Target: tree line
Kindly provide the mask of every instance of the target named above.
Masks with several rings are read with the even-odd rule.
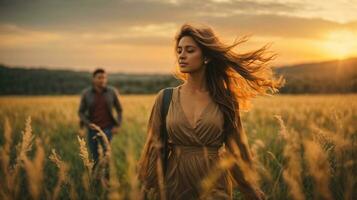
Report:
[[[302,94],[325,93],[357,93],[357,59],[348,59],[343,61],[331,61],[327,62],[306,64],[284,67],[274,68],[274,73],[278,76],[282,75],[286,79],[286,83],[284,87],[280,89],[280,93],[287,94]],[[78,94],[85,88],[91,84],[91,72],[79,72],[68,70],[60,70],[17,68],[0,65],[0,95],[43,95]],[[145,74],[124,74],[116,73],[114,74],[109,74],[108,80],[109,84],[117,87],[122,94],[150,94],[158,92],[162,88],[179,85],[181,81],[176,79],[173,75]]]

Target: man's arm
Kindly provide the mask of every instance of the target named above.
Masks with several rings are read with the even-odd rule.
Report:
[[[119,94],[118,90],[114,88],[114,106],[118,116],[118,127],[121,127],[122,121],[122,115],[123,109],[122,111],[122,106],[119,99]]]
[[[81,129],[84,125],[87,126],[91,123],[87,117],[86,112],[88,108],[87,102],[85,100],[85,92],[83,92],[81,96],[80,104],[79,108],[78,113],[80,120],[80,125]]]

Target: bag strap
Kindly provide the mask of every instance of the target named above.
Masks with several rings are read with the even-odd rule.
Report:
[[[163,172],[164,176],[167,168],[168,150],[168,136],[166,126],[166,118],[171,101],[172,98],[173,88],[171,87],[167,88],[165,88],[163,92],[163,101],[161,109],[161,134],[161,141],[163,145],[163,147],[161,150],[161,158],[163,170]]]

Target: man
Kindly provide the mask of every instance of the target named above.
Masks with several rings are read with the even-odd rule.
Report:
[[[100,127],[103,131],[107,137],[109,142],[110,142],[114,133],[115,135],[118,131],[118,128],[121,127],[122,119],[122,107],[118,97],[119,95],[118,91],[113,87],[107,85],[107,74],[104,69],[96,69],[93,73],[92,83],[91,87],[85,89],[82,93],[79,109],[78,113],[80,118],[80,125],[82,129],[85,126],[88,130],[88,145],[94,161],[94,167],[98,162],[98,150],[99,142],[103,144],[103,140],[100,138],[92,138],[97,135],[96,126]],[[117,111],[117,117],[118,118],[114,117],[113,108]]]

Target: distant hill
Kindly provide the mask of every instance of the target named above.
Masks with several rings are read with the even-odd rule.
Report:
[[[349,58],[351,59],[329,61],[316,63],[308,63],[284,67],[280,67],[274,70],[276,73],[284,76],[287,81],[285,86],[280,91],[283,93],[357,93],[357,58]]]
[[[298,94],[305,93],[357,93],[357,58],[350,58],[352,59],[330,61],[317,63],[310,63],[274,68],[274,72],[278,75],[283,75],[287,80],[286,85],[279,92],[284,93]],[[17,68],[0,65],[0,95],[27,95],[78,94],[91,83],[91,72],[80,72],[68,70],[61,70]],[[178,85],[180,82],[170,75],[125,74],[109,74],[109,84],[113,85],[118,88],[122,94],[128,94],[137,93],[135,94],[155,93],[165,87]]]
[[[90,85],[92,76],[91,72],[80,72],[68,70],[54,70],[38,68],[17,68],[0,65],[0,95],[30,95],[75,94],[79,94],[82,90]],[[122,94],[130,94],[134,93],[137,94],[154,93],[158,92],[161,88],[165,87],[178,85],[179,81],[175,79],[170,75],[158,75],[136,74],[123,74],[117,73],[115,74],[109,74],[108,79],[109,84],[113,85],[118,88]]]
[[[86,87],[90,80],[90,74],[82,72],[75,72],[68,70],[60,70],[38,69],[17,68],[7,67],[3,65],[0,65],[0,94],[18,94],[31,95],[54,94],[72,94],[80,92],[80,88]]]

